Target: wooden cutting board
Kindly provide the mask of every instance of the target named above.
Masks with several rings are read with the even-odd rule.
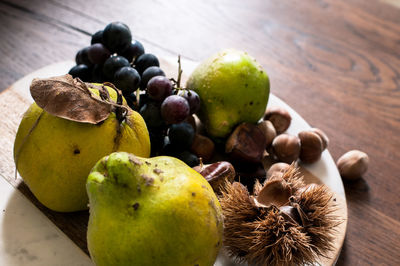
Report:
[[[7,89],[0,93],[0,113],[2,117],[0,120],[0,153],[0,175],[10,184],[15,188],[22,192],[27,198],[77,245],[81,249],[88,255],[86,240],[86,233],[89,214],[85,211],[70,213],[60,213],[49,210],[36,200],[36,199],[22,180],[16,173],[13,157],[13,145],[18,126],[23,114],[32,102],[29,92],[29,86],[32,79],[38,77],[49,77],[66,73],[73,64],[73,62],[63,62],[46,67],[26,76],[11,86]],[[345,235],[347,223],[347,208],[343,190],[343,186],[340,182],[339,189],[334,188],[332,189],[335,193],[335,202],[331,202],[338,206],[336,214],[343,222],[337,227],[335,245],[335,250],[329,256],[329,258],[321,258],[320,264],[325,265],[333,265],[336,261],[342,247]],[[177,77],[177,65],[175,60],[168,58],[160,61],[163,69],[169,77]],[[301,169],[307,183],[327,183],[326,181],[322,181],[312,173],[302,166]],[[230,263],[222,256],[216,261],[216,265],[235,265]],[[189,70],[193,69],[194,63],[183,60],[183,69]],[[274,97],[271,97],[270,103],[278,100]],[[330,156],[324,158],[332,160]]]

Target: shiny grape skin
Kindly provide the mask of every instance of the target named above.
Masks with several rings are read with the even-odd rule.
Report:
[[[104,79],[104,75],[102,69],[103,71],[103,65],[94,65],[92,69],[92,77],[91,82],[99,83],[103,83],[105,81]]]
[[[123,95],[126,100],[128,105],[132,110],[136,110],[137,108],[136,102],[137,102],[136,92],[131,92],[133,93],[124,93]]]
[[[92,64],[90,60],[89,59],[88,55],[89,47],[84,47],[86,48],[83,48],[77,52],[75,59],[77,65],[84,64],[90,67]]]
[[[186,89],[182,89],[177,91],[177,95],[184,97],[188,102],[190,107],[190,114],[193,114],[197,112],[200,108],[200,98],[198,94],[195,91]]]
[[[161,116],[160,107],[157,103],[150,101],[149,101],[141,107],[139,112],[142,116],[145,121],[147,126],[149,129],[149,131],[155,131],[159,128],[163,127],[165,124]]]
[[[102,44],[100,43],[96,43],[92,45],[91,45],[88,50],[88,57],[90,61],[94,64],[104,64],[104,63],[111,55],[110,51]]]
[[[143,72],[140,87],[143,91],[146,88],[148,83],[150,79],[156,76],[165,76],[165,74],[163,70],[160,67],[156,66],[153,66],[149,67]]]
[[[99,30],[101,31],[98,31],[92,35],[91,41],[91,45],[92,45],[96,43],[102,43],[103,30]]]
[[[86,82],[90,81],[91,77],[91,70],[88,66],[83,64],[79,64],[71,68],[68,73],[69,74],[74,78],[78,78]]]
[[[143,46],[139,41],[136,40],[130,44],[127,49],[125,49],[121,55],[125,57],[129,62],[133,62],[136,58],[145,53],[145,50]]]
[[[159,128],[157,129],[153,129],[149,130],[149,134],[151,146],[151,157],[159,156],[160,155],[164,155],[164,154],[160,152],[162,151],[164,144],[164,135],[163,128]]]
[[[135,61],[135,67],[139,73],[139,74],[143,75],[142,74],[148,67],[155,66],[160,66],[158,58],[154,55],[149,53],[145,53],[138,57]]]
[[[176,155],[177,158],[181,160],[189,166],[192,167],[196,166],[200,164],[199,158],[194,154],[188,151],[184,151]]]
[[[192,145],[195,134],[195,132],[193,128],[190,124],[186,122],[181,122],[183,123],[173,124],[169,127],[168,134],[169,139],[172,145],[181,147],[184,149],[189,149]]]
[[[115,73],[117,70],[125,66],[129,66],[130,65],[127,59],[121,56],[110,56],[105,62],[103,68],[103,73],[107,81],[113,81]]]
[[[120,89],[124,94],[128,94],[134,92],[139,86],[141,78],[140,77],[139,73],[133,68],[129,66],[124,66],[116,71],[114,77],[114,83],[118,89]]]
[[[127,25],[121,22],[112,22],[106,26],[103,32],[102,40],[103,39],[102,43],[113,53],[115,52],[116,53],[121,54],[124,50],[128,48],[131,43],[132,39],[131,31]]]
[[[172,94],[172,84],[170,80],[164,76],[156,76],[151,78],[147,85],[147,92],[150,98],[157,101],[163,101],[164,99]]]
[[[182,122],[188,117],[190,112],[190,108],[189,104],[186,99],[180,96],[176,95],[170,95],[164,100],[161,106],[161,114],[164,120],[167,124],[174,124]]]
[[[148,94],[143,92],[140,93],[139,102],[139,110],[142,107],[151,100]]]

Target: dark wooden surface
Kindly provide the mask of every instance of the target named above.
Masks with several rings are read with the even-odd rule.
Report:
[[[182,0],[160,1],[124,1],[0,0],[0,90],[4,90],[18,79],[39,68],[55,62],[73,59],[77,50],[89,44],[90,35],[112,21],[123,21],[131,27],[135,38],[141,41],[149,52],[162,56],[180,54],[184,57],[199,61],[222,49],[231,47],[247,51],[263,65],[270,77],[272,92],[291,106],[311,124],[324,130],[330,138],[331,142],[329,149],[335,160],[350,149],[360,149],[369,154],[371,160],[370,169],[361,181],[345,184],[349,215],[348,230],[342,253],[337,265],[400,265],[400,0],[314,0],[304,1],[256,0],[186,1]],[[83,213],[81,219],[87,218]]]

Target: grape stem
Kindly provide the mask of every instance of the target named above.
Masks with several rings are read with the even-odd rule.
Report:
[[[140,103],[140,89],[139,87],[136,91],[136,103],[137,109],[139,109]]]
[[[173,85],[176,89],[178,91],[184,89],[180,87],[181,78],[183,71],[181,68],[181,64],[180,55],[178,55],[178,76],[176,81],[174,78],[170,78],[170,80],[173,84]]]
[[[176,83],[177,85],[177,89],[180,89],[181,87],[180,85],[182,73],[184,71],[181,68],[181,58],[179,54],[178,57],[178,75]]]

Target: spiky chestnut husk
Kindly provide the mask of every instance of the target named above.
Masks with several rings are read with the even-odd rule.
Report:
[[[332,194],[325,185],[305,185],[303,179],[296,168],[292,165],[284,174],[282,178],[291,189],[292,195],[289,199],[288,205],[296,208],[302,220],[297,222],[287,218],[277,206],[256,206],[251,197],[257,196],[263,186],[257,181],[255,185],[253,196],[248,192],[247,188],[238,182],[226,184],[220,200],[224,216],[224,244],[230,256],[240,261],[245,261],[253,265],[305,265],[316,261],[319,256],[326,256],[327,252],[333,249],[333,235],[335,228],[341,222],[333,214],[335,207],[332,203]],[[271,177],[264,185],[274,180],[279,177]]]

